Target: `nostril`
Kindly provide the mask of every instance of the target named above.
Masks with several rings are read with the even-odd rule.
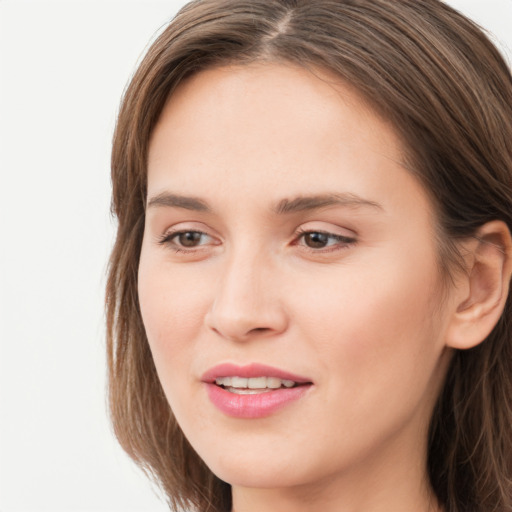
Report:
[[[221,337],[232,340],[246,341],[252,338],[258,338],[268,336],[274,334],[282,333],[287,327],[287,317],[285,313],[281,308],[279,304],[270,304],[268,300],[260,303],[241,303],[233,304],[233,301],[227,300],[224,296],[217,298],[205,316],[205,326],[212,332]]]

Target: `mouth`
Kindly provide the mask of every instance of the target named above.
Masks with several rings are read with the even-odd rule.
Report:
[[[252,364],[245,366],[238,366],[231,364],[221,364],[206,372],[201,379],[206,386],[208,397],[215,407],[227,416],[244,419],[253,419],[266,417],[272,415],[286,406],[308,395],[308,391],[313,387],[313,382],[309,379],[275,368],[258,364]]]
[[[216,385],[229,392],[241,395],[266,393],[281,389],[288,389],[296,387],[300,385],[306,385],[306,383],[298,384],[300,383],[287,379],[282,379],[275,377],[269,377],[265,376],[248,378],[236,376],[226,376],[222,377],[218,377],[214,380]]]

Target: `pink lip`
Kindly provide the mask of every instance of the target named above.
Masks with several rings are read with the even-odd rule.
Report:
[[[244,366],[238,366],[231,364],[221,364],[209,370],[201,377],[206,386],[209,399],[221,412],[231,417],[249,419],[263,418],[272,414],[289,404],[301,398],[312,386],[311,380],[276,368],[258,364],[252,364]],[[292,380],[301,385],[293,388],[282,388],[256,394],[238,394],[232,393],[215,384],[215,378],[224,376],[253,377],[259,377],[263,376],[279,378],[283,380]]]
[[[203,382],[212,383],[219,377],[231,377],[235,376],[247,378],[256,377],[263,377],[261,376],[279,378],[283,380],[292,380],[300,384],[311,383],[311,379],[293,374],[274,367],[255,363],[243,366],[239,366],[229,363],[225,363],[216,366],[204,373],[201,379]]]

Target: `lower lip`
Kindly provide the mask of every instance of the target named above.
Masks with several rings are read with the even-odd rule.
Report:
[[[271,391],[254,394],[238,394],[230,392],[221,387],[211,383],[206,383],[207,389],[210,400],[220,411],[229,416],[238,418],[253,419],[266,417],[274,413],[284,407],[288,404],[299,399],[310,389],[311,385],[303,385],[292,388],[281,388]]]

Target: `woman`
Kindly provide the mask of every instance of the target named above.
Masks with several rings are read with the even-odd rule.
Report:
[[[437,0],[287,0],[265,1],[203,0],[187,5],[148,51],[124,96],[114,140],[112,163],[113,209],[119,221],[107,291],[111,410],[116,433],[127,453],[160,482],[173,508],[219,511],[504,511],[512,509],[512,351],[510,281],[512,270],[512,82],[509,70],[496,49],[475,25]]]

